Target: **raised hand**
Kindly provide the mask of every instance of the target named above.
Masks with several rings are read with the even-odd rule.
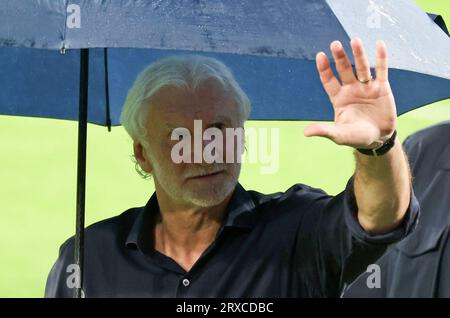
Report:
[[[323,86],[331,101],[334,111],[334,125],[316,123],[306,127],[304,132],[305,136],[318,136],[325,137],[340,145],[345,145],[357,148],[365,148],[370,149],[378,147],[391,136],[395,129],[397,116],[395,102],[388,80],[388,65],[387,50],[383,41],[376,41],[376,79],[371,79],[370,68],[361,40],[356,38],[351,41],[351,45],[355,59],[356,76],[341,43],[337,41],[332,42],[330,46],[341,83],[335,76],[325,53],[319,52],[316,57],[316,63]]]

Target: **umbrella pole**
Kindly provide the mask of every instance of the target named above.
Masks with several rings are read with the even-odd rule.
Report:
[[[84,232],[85,210],[85,195],[86,173],[86,162],[87,120],[88,98],[88,84],[89,62],[89,53],[88,49],[81,49],[80,54],[80,79],[79,102],[78,138],[77,188],[76,226],[74,255],[75,263],[78,267],[79,271],[78,283],[74,291],[74,298],[79,298],[83,297],[82,293],[83,281],[84,259]]]
[[[110,111],[109,92],[109,85],[108,66],[108,53],[107,48],[104,48],[104,70],[105,88],[106,108],[106,124],[110,133],[111,129],[111,120]]]

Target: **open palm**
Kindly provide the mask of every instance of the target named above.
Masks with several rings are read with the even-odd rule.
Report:
[[[390,137],[395,129],[397,116],[394,98],[388,80],[388,72],[387,51],[384,42],[378,40],[376,50],[376,79],[371,80],[370,67],[366,57],[362,43],[360,39],[352,39],[351,44],[355,60],[356,76],[341,43],[337,41],[332,42],[330,46],[341,82],[334,75],[327,57],[322,51],[316,55],[316,63],[323,86],[330,99],[334,110],[334,125],[318,124],[313,124],[306,127],[304,132],[305,136],[319,136],[328,138],[340,145],[346,145],[357,148],[375,148],[379,146]]]

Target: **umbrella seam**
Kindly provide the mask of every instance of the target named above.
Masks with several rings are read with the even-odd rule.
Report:
[[[65,16],[64,20],[63,33],[62,44],[60,49],[62,54],[66,53],[65,52],[66,47],[65,46],[66,37],[67,25],[67,14],[68,0],[65,0]]]

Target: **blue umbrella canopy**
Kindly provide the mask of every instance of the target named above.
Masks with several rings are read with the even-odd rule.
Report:
[[[78,94],[79,68],[79,48],[90,48],[89,73],[89,100],[88,121],[100,125],[118,125],[121,108],[127,92],[138,72],[148,64],[162,56],[191,53],[200,53],[218,58],[230,66],[239,82],[252,100],[253,108],[250,118],[261,120],[333,120],[333,111],[317,75],[314,59],[318,51],[328,51],[329,42],[339,38],[349,51],[349,39],[358,35],[367,46],[367,52],[371,66],[375,64],[374,45],[377,39],[383,39],[387,44],[390,60],[390,80],[397,102],[397,109],[400,114],[429,103],[450,97],[450,42],[448,36],[410,0],[346,0],[283,0],[275,2],[267,0],[227,1],[174,0],[158,1],[118,1],[56,0],[48,1],[4,0],[0,7],[0,69],[0,83],[4,88],[0,93],[0,114],[56,118],[78,120]]]
[[[0,5],[0,114],[7,115],[56,118],[79,121],[76,233],[74,263],[80,266],[79,277],[80,284],[74,291],[74,296],[81,297],[82,281],[87,122],[107,126],[118,125],[123,101],[138,72],[148,64],[165,55],[200,53],[220,59],[232,69],[237,79],[252,101],[253,109],[250,118],[264,120],[330,120],[334,118],[333,110],[319,80],[315,65],[315,54],[320,51],[329,52],[329,43],[338,38],[350,52],[349,40],[357,35],[364,41],[371,66],[375,65],[374,46],[377,39],[385,40],[390,54],[390,81],[397,103],[397,112],[401,114],[425,104],[450,97],[450,44],[448,36],[422,11],[409,0],[245,0],[241,1],[171,0],[117,0],[3,0]]]

